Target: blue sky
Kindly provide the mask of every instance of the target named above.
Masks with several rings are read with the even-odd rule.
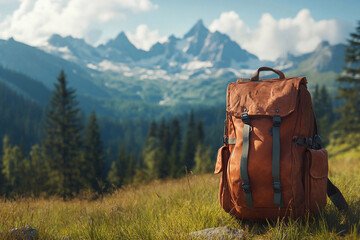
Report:
[[[309,9],[315,20],[328,19],[340,19],[351,22],[355,22],[360,20],[360,0],[348,0],[344,1],[338,0],[303,0],[299,1],[261,0],[226,0],[222,1],[214,0],[183,0],[179,1],[173,0],[157,0],[152,2],[159,6],[157,10],[142,14],[133,18],[132,21],[124,22],[124,28],[129,31],[138,25],[146,22],[150,28],[158,28],[161,34],[166,35],[173,33],[183,34],[200,18],[204,20],[205,25],[210,24],[214,19],[219,17],[221,13],[233,10],[238,13],[241,17],[251,28],[255,28],[263,13],[270,13],[277,19],[281,18],[294,17],[300,10],[305,8]]]
[[[0,38],[5,39],[13,37],[17,40],[33,45],[44,45],[51,34],[57,33],[63,36],[71,35],[80,38],[85,38],[87,42],[96,45],[115,37],[120,31],[125,31],[131,41],[139,48],[147,50],[157,41],[166,41],[167,37],[172,34],[179,37],[183,36],[199,19],[203,19],[205,25],[212,31],[219,31],[227,34],[244,48],[264,59],[270,59],[290,51],[295,54],[312,51],[320,41],[326,40],[333,44],[345,41],[349,32],[353,30],[360,17],[360,1],[356,0],[341,1],[337,0],[313,0],[291,1],[269,0],[226,0],[222,1],[210,0],[110,0],[95,1],[83,0],[0,0]],[[268,50],[269,46],[274,50]]]

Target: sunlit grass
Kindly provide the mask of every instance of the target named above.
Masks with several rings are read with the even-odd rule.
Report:
[[[360,239],[360,159],[341,160],[341,158],[335,158],[330,161],[330,176],[334,183],[341,189],[349,203],[350,211],[346,214],[339,213],[331,202],[319,216],[296,220],[256,223],[247,221],[239,221],[231,217],[222,210],[218,202],[218,189],[219,177],[211,174],[197,176],[193,175],[179,180],[156,181],[144,186],[127,186],[104,198],[93,201],[78,199],[65,202],[58,198],[46,199],[18,199],[14,201],[1,200],[0,205],[0,232],[5,232],[15,227],[29,225],[38,230],[40,239],[60,239],[64,236],[69,236],[73,239],[190,239],[189,232],[211,227],[228,226],[245,230],[247,239],[337,239],[343,237],[347,239]]]

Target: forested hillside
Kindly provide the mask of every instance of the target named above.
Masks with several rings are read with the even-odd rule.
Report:
[[[212,169],[215,154],[214,149],[221,144],[222,125],[224,114],[224,108],[214,108],[196,112],[191,112],[171,118],[149,121],[142,119],[132,120],[112,120],[105,118],[98,118],[94,110],[89,117],[85,115],[79,106],[75,89],[68,87],[65,73],[61,72],[49,101],[41,105],[20,95],[4,83],[0,83],[1,123],[7,128],[1,128],[0,136],[2,140],[2,159],[0,163],[1,193],[9,197],[17,195],[28,196],[49,196],[55,194],[67,198],[76,196],[87,190],[93,191],[96,196],[124,184],[145,182],[160,178],[178,178],[191,171],[199,173],[208,172]],[[10,76],[23,76],[14,74]]]
[[[32,145],[40,143],[42,138],[42,129],[41,125],[43,117],[43,107],[36,103],[18,94],[4,83],[0,82],[0,134],[1,140],[6,134],[9,138],[9,142],[22,147],[24,151],[28,151]],[[0,146],[2,146],[1,142]]]

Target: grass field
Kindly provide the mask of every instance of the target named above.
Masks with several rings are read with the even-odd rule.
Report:
[[[330,176],[334,183],[341,189],[349,203],[350,211],[346,214],[339,213],[332,204],[329,204],[321,215],[314,218],[294,221],[281,221],[266,223],[254,223],[246,221],[239,221],[231,217],[221,209],[218,200],[218,189],[219,177],[210,174],[198,176],[194,175],[178,180],[157,181],[143,186],[128,186],[98,200],[92,201],[77,199],[65,202],[59,199],[19,199],[15,201],[9,201],[1,200],[0,205],[0,232],[4,232],[15,227],[29,225],[38,230],[40,239],[60,239],[65,236],[69,236],[73,239],[190,239],[189,232],[211,227],[228,226],[243,229],[246,234],[246,239],[360,239],[360,158],[348,156],[344,158],[333,157],[330,161]]]

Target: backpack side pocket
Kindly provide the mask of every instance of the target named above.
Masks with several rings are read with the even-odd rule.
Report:
[[[226,212],[229,212],[234,208],[231,198],[228,186],[227,177],[227,170],[226,172],[228,162],[230,155],[229,147],[227,145],[223,145],[218,151],[216,164],[214,174],[218,174],[222,172],[222,175],[220,180],[219,193],[219,200],[222,207]]]
[[[313,149],[307,149],[306,153],[305,166],[305,192],[306,202],[305,200],[306,208],[312,213],[318,212],[326,206],[327,200],[327,188],[328,166],[328,152],[324,149],[315,150]]]

